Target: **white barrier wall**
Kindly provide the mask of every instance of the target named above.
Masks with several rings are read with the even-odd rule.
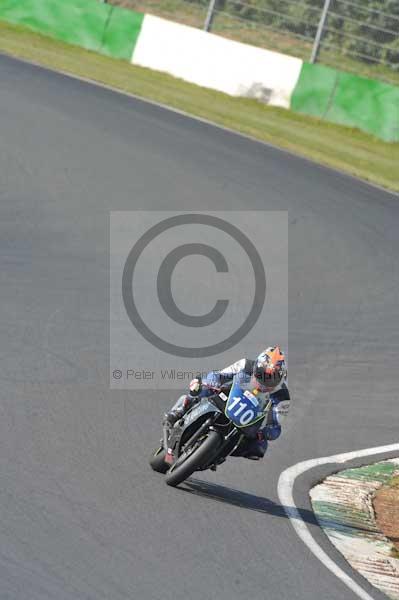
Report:
[[[134,64],[169,73],[190,82],[237,96],[255,97],[273,105],[289,108],[291,95],[297,82],[302,66],[302,60],[237,42],[184,25],[165,20],[151,15],[145,15],[141,31],[130,62]]]

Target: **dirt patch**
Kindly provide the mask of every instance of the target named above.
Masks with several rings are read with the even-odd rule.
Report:
[[[377,523],[384,535],[392,541],[399,556],[399,473],[397,473],[388,486],[381,487],[377,492],[374,498],[373,503]]]

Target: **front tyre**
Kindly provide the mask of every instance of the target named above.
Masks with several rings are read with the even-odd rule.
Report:
[[[164,474],[169,470],[169,465],[165,461],[165,451],[163,447],[160,447],[153,455],[150,460],[150,465],[153,470],[160,473]]]
[[[216,455],[218,449],[221,444],[221,435],[216,431],[212,430],[208,432],[207,436],[198,448],[190,454],[184,462],[180,463],[178,459],[176,464],[170,468],[166,475],[165,480],[168,485],[175,487],[185,480],[197,470],[204,465]]]

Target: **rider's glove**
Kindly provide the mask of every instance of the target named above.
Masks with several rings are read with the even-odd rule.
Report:
[[[189,390],[190,396],[194,397],[199,395],[201,391],[202,387],[202,381],[200,376],[198,376],[191,381],[189,385]]]

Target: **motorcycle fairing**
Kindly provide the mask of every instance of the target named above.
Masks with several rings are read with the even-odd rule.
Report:
[[[261,420],[265,417],[270,407],[270,401],[265,407],[250,390],[243,389],[239,382],[241,380],[235,375],[233,382],[225,407],[225,416],[239,429],[250,427]]]
[[[188,439],[208,417],[215,415],[215,413],[223,414],[221,410],[206,398],[203,398],[199,403],[189,410],[183,418],[183,422],[182,425],[175,425],[174,429],[171,434],[168,445],[172,450],[174,455],[177,456],[180,452],[180,447],[183,441]],[[196,423],[196,427],[192,426]]]

